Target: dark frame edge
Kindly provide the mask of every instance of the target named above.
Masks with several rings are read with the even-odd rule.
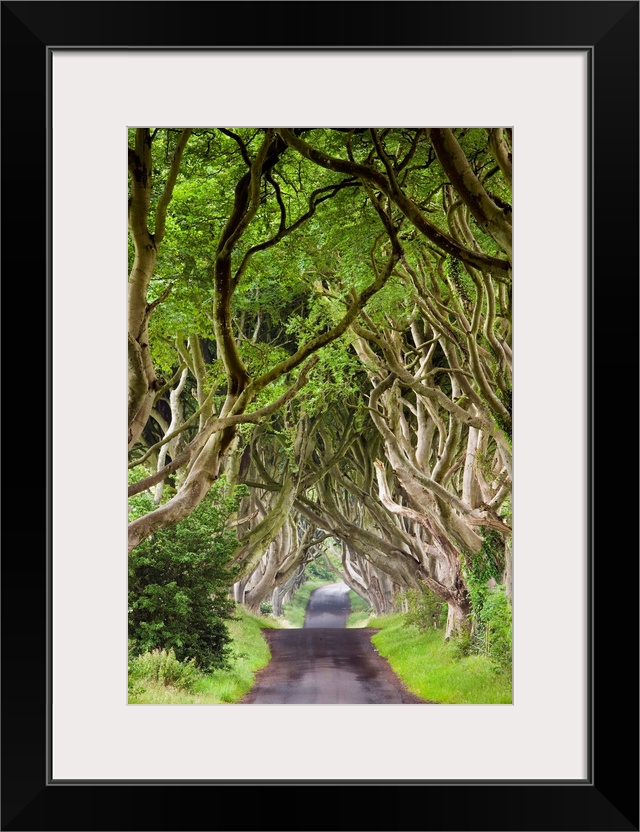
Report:
[[[47,266],[46,297],[47,388],[47,466],[46,481],[47,485],[46,506],[46,604],[47,638],[46,674],[47,684],[46,715],[46,786],[53,783],[53,590],[53,464],[53,348],[53,193],[51,173],[53,169],[53,121],[52,102],[53,68],[53,50],[47,46],[45,55],[46,63],[46,162],[48,174],[46,180],[46,210],[47,214],[46,233]]]
[[[598,734],[593,707],[598,701],[598,695],[592,684],[588,690],[591,730],[588,739],[588,770],[587,781],[536,781],[532,782],[514,781],[487,781],[412,781],[408,783],[401,783],[397,781],[321,781],[311,784],[307,781],[198,781],[190,785],[182,781],[105,781],[99,783],[95,781],[57,781],[52,779],[51,750],[49,742],[46,743],[46,762],[44,776],[39,780],[40,788],[36,785],[34,789],[35,780],[31,781],[30,798],[7,817],[3,810],[3,820],[2,829],[26,829],[87,828],[80,817],[75,825],[64,826],[65,821],[69,823],[70,817],[64,818],[63,804],[53,794],[66,792],[69,786],[83,786],[82,792],[94,791],[97,798],[99,786],[151,786],[156,785],[182,787],[196,785],[228,787],[233,790],[239,786],[245,788],[272,786],[281,788],[303,786],[360,786],[364,787],[382,785],[399,786],[417,786],[430,785],[470,789],[487,786],[493,789],[507,785],[517,790],[525,786],[534,786],[536,792],[548,787],[553,791],[579,790],[597,796],[591,808],[599,807],[602,814],[600,818],[611,825],[584,826],[580,825],[580,818],[573,818],[579,825],[553,826],[558,829],[586,829],[596,828],[600,830],[638,830],[637,821],[628,810],[628,805],[621,812],[617,807],[621,805],[611,781],[606,781],[604,789],[600,788],[600,773],[603,767],[593,764],[595,749],[604,747],[601,741],[593,743]],[[596,160],[599,144],[597,140],[594,147],[593,137],[589,135],[588,140],[591,145],[590,166],[591,186],[588,190],[588,203],[587,210],[591,238],[589,244],[588,325],[589,329],[588,374],[589,401],[593,406],[594,385],[593,377],[597,364],[595,354],[594,338],[604,339],[609,331],[601,329],[595,319],[595,310],[602,301],[602,290],[593,279],[594,269],[604,267],[604,257],[598,254],[594,248],[595,228],[606,227],[612,234],[611,225],[600,225],[594,209],[594,193],[597,174]],[[594,521],[596,490],[594,479],[595,440],[594,426],[599,418],[595,413],[592,405],[588,414],[588,441],[590,452],[588,459],[588,471],[590,510],[590,519],[588,533],[590,567],[588,571],[588,589],[590,624],[587,637],[590,648],[588,662],[591,679],[593,669],[592,652],[597,640],[593,616],[597,591],[595,576],[597,568],[594,557],[595,531]],[[45,73],[45,80],[47,102],[46,109],[47,147],[46,156],[48,169],[50,170],[51,134],[50,94],[52,49],[39,40],[34,32],[21,23],[25,30],[33,35],[31,49],[26,49],[21,61],[18,55],[15,60],[25,68],[25,59],[33,58],[38,48],[45,48],[47,52],[47,65]],[[46,620],[49,625],[47,637],[47,655],[45,662],[47,669],[47,721],[50,727],[51,713],[51,683],[50,672],[51,640],[51,561],[47,558],[46,587],[47,607],[45,611]],[[52,245],[49,222],[47,219],[46,256],[47,261],[46,318],[45,330],[47,334],[47,345],[51,344],[51,255]],[[634,14],[637,25],[638,3],[628,3],[613,3],[608,5],[624,7],[625,11],[612,27],[602,34],[602,39],[615,36],[616,31],[629,24],[628,17]],[[49,350],[47,361],[47,383],[48,387],[47,414],[47,442],[50,449],[51,435],[51,355]],[[47,551],[50,552],[52,513],[51,502],[52,496],[49,488],[47,495],[47,512],[45,532]],[[36,7],[61,5],[56,3],[51,4],[37,3],[2,3],[3,12],[7,9],[13,13],[16,6],[28,6]],[[595,43],[595,56],[591,53],[589,59],[591,64],[589,78],[591,83],[592,73],[598,73],[598,43]],[[38,827],[21,823],[32,824],[35,818],[43,818],[49,813],[53,825]],[[5,50],[11,58],[11,50],[6,48],[12,30],[5,19],[3,39]],[[625,229],[632,234],[637,230],[637,223],[634,228],[634,215],[637,219],[637,208],[626,221]],[[594,103],[595,93],[595,84],[591,84],[589,92],[589,106],[592,117],[597,111]],[[48,177],[44,203],[47,207],[48,220],[51,216],[51,192]],[[31,175],[35,193],[41,192],[42,185],[36,170]],[[35,135],[25,145],[38,153],[39,138]],[[29,82],[35,89],[40,86],[39,79],[35,78],[39,70],[34,73],[32,68]],[[633,782],[633,772],[638,770],[635,766],[626,782]],[[637,71],[637,50],[632,57]],[[62,813],[57,816],[62,825],[58,826],[55,821],[56,813]],[[36,732],[32,728],[30,735],[32,743]],[[113,827],[98,825],[93,828],[100,829]],[[3,756],[6,752],[6,733],[5,735]],[[602,102],[598,98],[598,106],[602,112]],[[575,7],[589,4],[576,2]],[[51,473],[50,468],[47,472],[47,484]],[[634,133],[637,148],[637,126]],[[610,188],[607,193],[620,193]],[[140,826],[136,828],[164,828]],[[636,792],[632,791],[629,797],[636,796]],[[38,41],[38,47],[33,48],[36,40]],[[626,623],[632,623],[629,615]],[[34,626],[34,634],[39,631]],[[13,107],[11,99],[8,106]],[[5,761],[5,775],[7,770],[7,765]],[[36,218],[40,216],[36,209]],[[5,706],[12,704],[5,701]],[[534,827],[522,826],[523,829]],[[600,6],[597,2],[591,5]],[[38,118],[33,119],[35,125]],[[609,747],[605,740],[605,748]],[[46,458],[48,465],[50,457]],[[269,828],[263,824],[262,828]],[[5,167],[7,162],[5,154]]]

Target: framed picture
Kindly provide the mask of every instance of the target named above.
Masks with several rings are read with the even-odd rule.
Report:
[[[630,550],[620,482],[627,457],[630,334],[637,327],[638,2],[323,2],[2,3],[4,66],[5,285],[30,288],[11,303],[44,339],[35,361],[44,362],[45,408],[32,405],[34,389],[24,374],[26,433],[46,444],[46,500],[31,501],[32,473],[22,494],[28,518],[46,514],[45,536],[17,551],[5,549],[3,829],[265,829],[638,830],[637,554]],[[201,707],[128,707],[123,687],[126,587],[124,524],[121,502],[125,292],[117,277],[125,262],[125,127],[144,124],[332,124],[512,125],[521,153],[514,172],[516,290],[515,456],[514,703],[508,706],[447,706],[422,710],[351,706]],[[346,798],[356,814],[344,817],[329,798]],[[38,321],[31,311],[36,296],[41,298]]]

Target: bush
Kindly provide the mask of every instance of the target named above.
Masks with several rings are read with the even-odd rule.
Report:
[[[137,688],[136,682],[150,682],[191,692],[201,675],[197,669],[193,658],[182,662],[177,659],[173,648],[168,650],[156,649],[135,657],[129,664],[129,681],[130,691],[135,693]]]
[[[510,670],[512,665],[512,616],[511,607],[506,596],[506,589],[504,585],[499,584],[484,595],[482,606],[475,616],[475,625],[472,630],[461,635],[455,642],[456,655],[460,658],[476,654],[482,654],[492,661],[496,670]]]
[[[171,527],[161,530],[132,550],[129,557],[129,636],[138,655],[158,650],[173,651],[179,663],[192,659],[203,672],[228,666],[230,637],[224,621],[233,617],[235,609],[228,590],[234,578],[234,571],[230,566],[231,555],[237,544],[236,534],[224,530],[225,521],[238,504],[240,493],[230,500],[222,496],[222,484],[218,484],[187,519]],[[145,510],[144,505],[134,505],[134,510]]]
[[[509,670],[512,663],[512,616],[510,603],[506,595],[506,587],[499,582],[504,564],[504,554],[505,544],[498,532],[492,530],[484,535],[481,550],[475,555],[469,555],[464,563],[464,574],[473,608],[472,618],[473,624],[472,632],[466,641],[458,647],[465,656],[475,652],[485,654],[494,664],[497,670]]]
[[[408,606],[408,611],[405,615],[405,624],[416,627],[423,632],[429,629],[440,629],[446,624],[447,614],[447,605],[432,591],[425,586],[419,590],[408,590],[401,596]]]
[[[335,582],[339,579],[338,575],[327,566],[325,557],[318,557],[306,565],[305,572],[308,580],[317,581]]]
[[[273,611],[273,605],[269,601],[263,600],[260,604],[259,609],[260,613],[264,615],[270,615]]]
[[[500,667],[506,669],[510,668],[512,664],[512,613],[510,604],[506,596],[506,589],[504,585],[498,585],[486,597],[478,618],[484,629],[485,651],[494,662]]]

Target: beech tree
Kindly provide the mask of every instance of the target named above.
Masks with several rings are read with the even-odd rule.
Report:
[[[399,591],[427,586],[449,605],[448,635],[469,627],[473,610],[468,583],[487,557],[511,593],[510,507],[512,467],[511,422],[511,132],[502,128],[444,129],[163,129],[139,128],[130,136],[129,420],[130,494],[153,493],[155,509],[129,523],[129,548],[188,516],[223,474],[228,490],[242,482],[250,488],[231,524],[236,530],[235,597],[255,610],[266,597],[279,603],[307,563],[330,546],[341,554],[341,577],[381,612],[390,610]]]
[[[129,528],[130,549],[156,530],[178,522],[195,508],[220,474],[223,457],[233,442],[237,425],[247,422],[255,424],[282,406],[302,387],[314,362],[313,354],[345,332],[369,298],[382,288],[398,259],[398,253],[392,250],[385,264],[368,286],[350,298],[349,306],[340,320],[258,375],[252,376],[242,356],[233,324],[231,301],[254,255],[277,244],[313,215],[319,203],[350,183],[344,181],[310,192],[306,212],[291,221],[274,168],[286,146],[272,129],[262,135],[254,158],[250,158],[248,147],[239,135],[230,131],[248,169],[235,183],[233,203],[221,231],[212,241],[208,268],[212,291],[212,322],[217,352],[224,371],[225,393],[219,412],[205,421],[195,438],[175,460],[135,486],[130,492],[155,484],[182,465],[188,469],[175,495],[153,512],[132,522]],[[149,256],[142,269],[138,242],[129,285],[136,286],[137,318],[143,321],[139,353],[144,355],[148,349],[148,320],[155,306],[165,295],[145,305],[137,301],[142,292],[140,276],[143,272],[147,287],[157,256],[157,231],[152,235],[147,229],[145,243]],[[150,412],[159,385],[151,370],[146,372],[147,389],[143,395],[139,365],[145,362],[130,360],[130,390],[136,390],[135,403],[141,402],[140,407],[130,406],[130,445],[137,439],[142,407]],[[149,130],[138,130],[131,165],[138,179],[150,192],[152,179]],[[271,216],[262,216],[268,229],[264,239],[252,245],[245,237],[262,203],[270,199],[277,206],[276,227]],[[277,399],[250,414],[247,410],[263,390],[299,368],[298,376]],[[170,198],[175,167],[172,163],[156,212],[156,225]],[[132,185],[130,224],[133,238],[137,220],[135,189]],[[146,195],[141,208],[148,213],[149,199]],[[173,437],[171,432],[163,437],[163,444]],[[133,462],[141,464],[142,456]]]

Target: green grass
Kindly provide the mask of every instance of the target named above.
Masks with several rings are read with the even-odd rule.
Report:
[[[346,624],[347,628],[358,628],[367,627],[369,620],[373,614],[373,611],[362,597],[352,590],[349,590],[349,595],[352,611],[347,620]]]
[[[444,630],[430,630],[423,633],[413,626],[406,626],[403,615],[397,614],[371,618],[371,612],[364,601],[354,593],[350,593],[352,608],[359,607],[350,617],[348,626],[366,626],[380,630],[371,638],[374,645],[410,690],[423,699],[443,704],[510,704],[513,700],[510,674],[497,672],[486,657],[478,655],[459,658],[454,642],[444,643]],[[254,682],[256,672],[268,664],[271,654],[261,630],[265,628],[279,628],[283,624],[272,616],[252,615],[238,605],[235,620],[228,622],[234,655],[233,668],[201,675],[191,692],[148,682],[138,683],[136,692],[129,695],[129,704],[223,704],[236,702],[249,691]],[[307,581],[285,609],[288,626],[302,626],[306,607],[312,591],[325,582]]]
[[[423,699],[444,704],[510,704],[512,700],[511,674],[496,671],[493,664],[483,655],[475,655],[458,658],[454,642],[444,642],[444,630],[430,630],[423,633],[414,627],[404,625],[404,616],[399,613],[371,619],[367,626],[381,630],[372,637],[373,644],[411,691]]]
[[[218,670],[200,676],[191,692],[143,681],[134,694],[129,695],[129,704],[223,704],[236,702],[249,691],[253,684],[256,672],[267,665],[272,655],[260,630],[266,628],[279,628],[277,620],[269,616],[256,616],[237,606],[236,619],[228,622],[228,628],[233,640],[231,647],[234,655],[232,668],[228,670]]]
[[[294,628],[302,628],[304,624],[306,610],[312,590],[328,584],[329,582],[321,580],[308,580],[295,592],[290,602],[283,606],[283,615],[289,627]]]

